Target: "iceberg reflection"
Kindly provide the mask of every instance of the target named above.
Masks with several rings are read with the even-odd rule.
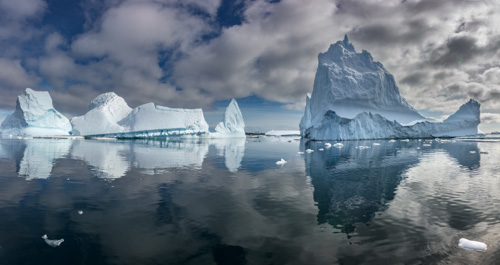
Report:
[[[405,171],[420,162],[420,158],[428,152],[440,152],[445,151],[461,165],[470,169],[478,167],[480,158],[477,143],[450,142],[433,141],[432,145],[423,146],[423,141],[412,140],[408,142],[398,141],[394,142],[384,141],[344,141],[342,149],[332,148],[322,152],[313,152],[305,155],[306,169],[306,174],[311,177],[311,182],[314,187],[314,199],[318,206],[317,220],[319,224],[328,223],[342,232],[349,234],[354,231],[358,222],[367,223],[374,217],[377,212],[383,211],[388,207],[388,203],[393,200],[398,186]],[[308,149],[317,150],[324,146],[324,142],[301,141],[301,152]]]
[[[18,175],[28,179],[43,179],[48,178],[57,159],[65,157],[83,161],[88,164],[88,168],[96,177],[109,180],[120,178],[126,175],[129,170],[136,168],[145,174],[152,175],[160,173],[166,169],[183,167],[193,169],[201,169],[205,158],[208,154],[210,145],[214,145],[219,154],[225,158],[225,165],[230,172],[238,171],[244,154],[245,144],[245,138],[236,138],[232,139],[184,139],[163,141],[153,140],[124,141],[70,140],[54,140],[40,139],[3,141],[0,150],[0,155],[7,157],[15,157]]]

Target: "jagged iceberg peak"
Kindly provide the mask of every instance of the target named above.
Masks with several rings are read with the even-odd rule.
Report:
[[[60,135],[69,135],[73,129],[68,119],[54,108],[50,94],[46,91],[37,91],[27,88],[22,94],[17,97],[16,108],[14,113],[6,117],[0,127],[2,134],[28,135],[35,136]]]
[[[358,54],[346,35],[344,40],[331,45],[327,52],[319,54],[318,59],[319,63],[314,82],[313,93],[306,97],[306,107],[300,123],[301,135],[306,138],[318,140],[369,139],[401,137],[461,136],[477,134],[479,121],[480,105],[476,100],[471,100],[462,106],[457,112],[441,123],[432,122],[417,112],[401,95],[393,75],[386,70],[381,63],[374,61],[370,53],[364,50]]]
[[[463,120],[475,120],[480,121],[480,103],[474,99],[470,99],[469,101],[461,106],[457,112],[449,116],[445,121],[446,122],[456,121]]]
[[[370,53],[365,50],[358,54],[346,35],[343,41],[339,41],[331,45],[327,52],[318,54],[318,66],[311,98],[313,103],[310,107],[312,120],[319,120],[330,109],[342,117],[351,118],[364,111],[369,111],[382,115],[391,120],[396,120],[404,124],[425,118],[410,106],[401,94],[393,75],[386,70],[381,63],[374,61]]]
[[[212,136],[224,135],[233,137],[238,136],[245,137],[245,125],[242,114],[239,108],[237,101],[233,98],[230,103],[227,107],[225,112],[223,121],[222,121],[216,125],[215,130],[216,134],[212,134]]]
[[[121,106],[125,107],[130,108],[124,99],[113,92],[108,92],[100,95],[93,99],[90,103],[88,107],[89,111],[95,108],[102,108],[106,106]]]

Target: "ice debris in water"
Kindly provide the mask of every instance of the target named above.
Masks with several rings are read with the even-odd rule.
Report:
[[[423,144],[423,146],[428,147],[432,146],[430,145],[432,144]]]
[[[487,250],[487,246],[486,244],[482,242],[474,241],[463,238],[462,237],[459,241],[459,242],[458,246],[462,248],[467,249],[479,251],[485,251]]]
[[[392,143],[395,142],[397,141],[393,139],[392,139],[388,141]]]
[[[59,246],[60,244],[64,242],[64,239],[53,240],[49,239],[48,238],[46,234],[41,237],[44,239],[45,243],[52,247],[54,247],[54,248]]]
[[[373,143],[373,146],[380,146],[380,143]]]
[[[331,143],[325,143],[325,147],[328,148],[330,148],[332,146]]]
[[[402,142],[409,142],[411,140],[407,139],[403,139],[403,140],[400,141]]]
[[[83,214],[83,211],[82,210],[78,210],[78,214],[81,215]]]
[[[324,150],[323,148],[321,148],[317,150],[321,151],[325,151]]]
[[[477,152],[475,151],[470,151],[471,154],[475,154]]]
[[[311,153],[315,151],[311,149],[306,149],[307,154],[308,153]]]
[[[304,154],[304,152],[299,152],[301,151],[297,152],[298,155]]]
[[[285,161],[282,157],[281,160],[276,162],[276,164],[281,166],[287,163],[287,161]]]
[[[343,146],[343,144],[341,143],[335,143],[333,146],[337,148],[342,148]]]

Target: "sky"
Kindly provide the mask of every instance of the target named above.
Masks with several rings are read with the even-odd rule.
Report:
[[[221,119],[225,106],[232,97],[238,100],[249,131],[265,131],[271,129],[297,129],[305,104],[305,95],[312,91],[318,54],[347,34],[358,51],[366,49],[394,75],[402,93],[409,103],[425,115],[443,119],[472,97],[481,103],[482,121],[480,128],[486,132],[500,130],[500,15],[500,2],[487,0],[280,0],[7,0],[0,0],[0,120],[15,108],[16,97],[27,87],[37,90],[48,90],[53,99],[55,108],[68,117],[83,115],[92,99],[101,93],[113,91],[125,99],[132,108],[150,102],[169,107],[203,108],[208,123],[213,125]]]

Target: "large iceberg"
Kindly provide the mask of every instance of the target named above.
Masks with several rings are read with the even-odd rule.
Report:
[[[54,109],[51,98],[49,93],[45,91],[35,91],[27,87],[26,89],[22,94],[18,96],[16,104],[16,109],[14,113],[6,117],[0,126],[0,128],[2,135],[18,135],[41,136],[66,135],[70,135],[72,131],[71,125],[68,119],[63,115]]]
[[[122,133],[126,137],[126,133],[137,132],[144,132],[143,136],[148,136],[163,135],[170,130],[176,131],[176,134],[208,134],[208,125],[205,120],[202,109],[180,109],[157,106],[153,103],[144,104],[133,109],[128,106],[124,99],[112,92],[101,95],[94,99],[89,106],[89,110],[84,116],[74,117],[71,121],[73,128],[74,134],[86,136],[91,135],[118,134]]]
[[[215,133],[211,133],[211,137],[214,138],[239,137],[246,137],[245,132],[245,125],[242,114],[237,103],[235,99],[233,98],[230,103],[227,107],[225,112],[223,121],[219,122],[215,128]]]
[[[317,140],[371,139],[388,138],[408,138],[444,136],[461,136],[477,134],[480,121],[480,104],[472,99],[466,103],[454,114],[442,122],[436,122],[423,116],[411,106],[407,102],[400,93],[393,75],[386,70],[381,63],[373,61],[371,54],[365,50],[358,54],[346,35],[344,40],[331,45],[326,53],[320,53],[318,57],[318,67],[314,82],[313,93],[307,95],[305,111],[300,123],[301,137]]]

